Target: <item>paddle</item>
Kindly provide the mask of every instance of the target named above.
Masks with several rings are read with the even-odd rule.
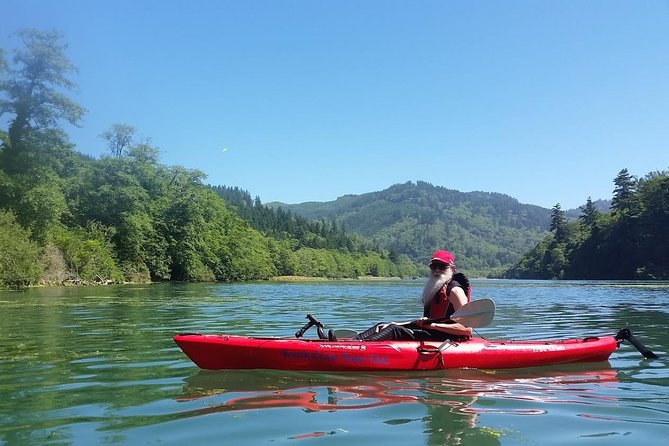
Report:
[[[488,326],[493,320],[495,313],[495,304],[493,300],[486,298],[472,301],[464,305],[457,311],[453,313],[450,318],[452,320],[468,327],[477,328]]]
[[[335,329],[334,331],[333,329],[334,336],[338,339],[348,339],[356,337],[359,333],[355,330],[351,329]]]
[[[621,341],[626,340],[630,342],[645,358],[650,359],[658,359],[658,356],[649,349],[643,344],[633,335],[629,329],[625,328],[626,329],[621,329],[615,337],[616,340]]]
[[[431,322],[442,322],[448,320],[460,323],[468,327],[477,328],[485,327],[491,323],[494,317],[495,311],[495,304],[493,300],[488,298],[472,301],[464,305],[458,310],[452,314],[450,318],[444,319],[427,319]],[[358,333],[354,330],[348,329],[338,329],[334,331],[334,335],[339,339],[356,337]],[[407,325],[415,322],[416,320],[399,323],[396,325]]]

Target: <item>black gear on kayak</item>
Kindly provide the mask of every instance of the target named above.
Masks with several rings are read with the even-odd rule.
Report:
[[[310,321],[302,327],[299,331],[295,333],[295,338],[300,338],[311,326],[316,325],[319,339],[327,339],[323,329],[323,324],[310,314],[307,314],[306,318]]]
[[[615,337],[615,339],[621,342],[626,340],[630,342],[645,358],[650,359],[656,359],[659,357],[649,349],[638,340],[634,336],[628,328],[623,328],[625,329],[621,329]]]
[[[458,272],[453,275],[453,280],[454,280],[459,283],[459,284],[464,291],[468,299],[472,298],[471,297],[471,285],[469,280],[464,273]]]
[[[630,335],[631,335],[631,331],[627,328],[626,328],[619,330],[615,337],[615,339],[619,341],[628,340]]]
[[[458,336],[434,330],[425,329],[418,327],[415,323],[407,325],[389,324],[379,323],[356,336],[355,340],[368,341],[408,340],[425,341],[443,341],[447,340],[460,341],[468,340],[468,336]]]
[[[368,341],[404,340],[411,340],[415,339],[414,333],[412,330],[396,324],[389,324],[382,328],[381,327],[386,324],[378,324],[373,327],[358,335],[355,339],[359,340]]]

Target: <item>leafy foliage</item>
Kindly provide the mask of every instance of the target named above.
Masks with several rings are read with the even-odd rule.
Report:
[[[4,93],[5,99],[0,98],[0,114],[9,113],[14,115],[8,131],[13,149],[18,149],[27,131],[54,127],[59,119],[64,119],[76,125],[84,114],[84,109],[63,94],[62,90],[74,90],[77,85],[68,78],[68,74],[76,72],[76,68],[64,54],[67,45],[62,42],[62,34],[51,31],[25,30],[17,33],[24,45],[14,52],[15,67],[9,67],[5,64],[0,64],[0,68],[9,69],[7,80],[0,82],[0,93]]]
[[[37,244],[30,239],[29,232],[20,226],[11,212],[0,210],[0,287],[18,288],[27,286],[36,281],[42,272],[42,266],[40,260],[40,250]]]
[[[624,168],[613,181],[615,185],[612,202],[613,214],[598,213],[590,198],[582,208],[582,214],[578,221],[567,224],[564,236],[561,240],[556,234],[548,236],[538,244],[507,272],[505,276],[514,278],[603,279],[669,279],[669,238],[665,235],[669,222],[669,172],[652,172],[640,180],[632,176]]]
[[[253,200],[248,192],[235,187],[216,186],[211,188],[220,196],[235,207],[240,216],[249,222],[256,229],[277,239],[293,238],[298,243],[297,247],[340,249],[351,252],[372,250],[379,249],[363,238],[347,234],[344,226],[340,225],[333,219],[308,220],[289,211],[284,211],[281,207],[273,208],[262,204],[258,196]]]
[[[373,276],[414,277],[417,273],[416,268],[408,257],[387,252],[371,242],[359,236],[347,234],[345,228],[332,219],[309,220],[282,209],[263,205],[259,197],[252,200],[248,192],[235,187],[216,186],[212,188],[217,194],[233,205],[239,214],[257,230],[279,241],[283,255],[278,256],[278,273],[282,275],[296,275],[339,278],[368,275]]]
[[[359,195],[348,195],[326,203],[305,203],[294,205],[272,203],[271,207],[282,208],[308,219],[318,219],[332,221],[340,228],[372,239],[373,243],[395,255],[406,255],[413,262],[424,265],[433,251],[439,248],[447,248],[456,254],[459,268],[471,271],[485,272],[510,266],[546,234],[550,219],[549,211],[541,207],[521,204],[515,199],[502,194],[478,192],[465,193],[440,187],[420,181],[416,183],[397,184],[383,191]]]
[[[15,51],[12,65],[7,64],[0,51],[0,113],[10,115],[8,131],[0,130],[0,206],[3,240],[3,274],[0,285],[21,286],[36,283],[42,274],[42,264],[47,266],[41,281],[48,283],[141,281],[148,280],[226,281],[263,279],[279,274],[300,274],[313,276],[350,277],[365,274],[413,275],[416,270],[404,259],[394,258],[363,240],[349,237],[333,222],[310,222],[263,206],[258,199],[248,210],[242,206],[232,207],[218,194],[224,189],[212,190],[203,183],[205,176],[202,172],[177,166],[165,166],[158,163],[159,149],[146,140],[136,143],[134,126],[117,123],[101,134],[112,154],[95,160],[76,153],[58,124],[63,120],[76,125],[84,110],[63,94],[77,86],[67,77],[77,70],[64,54],[66,47],[59,33],[32,30],[19,33],[24,45]],[[245,202],[247,196],[236,194]]]
[[[341,229],[327,222],[310,222],[263,206],[258,200],[247,215],[251,223],[246,221],[211,188],[204,185],[202,172],[177,166],[163,166],[156,161],[157,149],[144,142],[130,147],[124,154],[94,160],[81,158],[68,177],[59,176],[53,166],[41,166],[39,181],[32,177],[36,169],[10,174],[0,170],[0,181],[10,186],[4,196],[0,207],[20,210],[21,222],[32,230],[32,243],[44,247],[49,259],[62,259],[71,281],[87,283],[132,280],[237,281],[263,279],[278,275],[301,275],[339,278],[366,275],[415,276],[415,267],[406,259],[390,259],[388,253],[374,248],[362,239],[348,237]],[[25,145],[23,151],[30,152],[34,146]],[[50,271],[49,277],[63,277]],[[148,153],[152,156],[135,156]]]
[[[117,282],[123,280],[123,276],[115,260],[115,255],[112,244],[108,235],[110,230],[99,224],[90,223],[87,228],[81,228],[67,229],[62,227],[54,231],[51,243],[60,250],[66,263],[73,281],[96,282]]]

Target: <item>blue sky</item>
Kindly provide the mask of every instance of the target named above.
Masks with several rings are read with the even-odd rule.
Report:
[[[379,191],[393,184],[421,180],[456,190],[498,192],[548,208],[559,202],[565,210],[582,205],[588,197],[610,199],[615,175],[624,167],[637,176],[669,168],[669,1],[652,1],[460,1],[326,0],[146,1],[2,0],[0,46],[8,50],[19,42],[12,32],[27,27],[62,31],[69,46],[67,54],[80,70],[74,79],[81,89],[71,96],[88,110],[82,128],[65,127],[78,151],[100,157],[107,149],[98,135],[116,123],[131,124],[161,150],[161,163],[199,169],[209,175],[206,182],[243,188],[264,202],[331,201],[342,195]]]

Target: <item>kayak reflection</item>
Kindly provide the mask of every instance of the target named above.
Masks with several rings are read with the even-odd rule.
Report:
[[[309,372],[292,372],[265,370],[225,371],[209,371],[201,370],[194,375],[185,379],[186,383],[181,401],[210,397],[223,397],[225,401],[209,408],[213,411],[229,411],[286,407],[301,408],[307,411],[326,411],[362,409],[406,402],[419,402],[422,390],[418,380],[407,375],[403,376],[378,374],[328,374]]]
[[[308,413],[371,410],[384,406],[407,404],[423,404],[429,408],[426,414],[416,418],[416,411],[412,409],[392,411],[395,416],[389,418],[382,412],[373,418],[389,425],[398,425],[410,423],[422,423],[425,427],[420,430],[427,432],[429,444],[439,443],[442,438],[452,439],[461,437],[463,432],[475,429],[477,414],[463,410],[474,402],[475,398],[458,384],[447,391],[442,382],[444,374],[426,373],[361,373],[330,374],[311,372],[293,372],[266,370],[236,371],[201,371],[186,379],[181,402],[206,401],[207,407],[180,413],[181,416],[197,416],[217,413],[284,408],[295,408]],[[328,435],[320,432],[306,432],[290,439],[300,439]]]
[[[547,405],[552,403],[597,404],[597,399],[607,398],[592,390],[598,386],[617,383],[617,372],[606,363],[594,365],[590,368],[579,365],[570,365],[553,368],[519,369],[496,371],[458,369],[438,372],[408,373],[350,373],[336,374],[263,370],[225,371],[197,371],[194,375],[187,377],[179,401],[185,403],[198,402],[197,408],[180,412],[181,417],[197,416],[212,413],[285,408],[295,408],[308,412],[356,410],[367,410],[383,406],[401,404],[423,404],[426,408],[426,414],[420,420],[390,419],[382,421],[393,425],[417,420],[424,424],[429,444],[441,444],[466,437],[470,440],[496,444],[498,437],[503,435],[484,428],[478,417],[493,413],[524,415],[539,415],[547,412]]]

